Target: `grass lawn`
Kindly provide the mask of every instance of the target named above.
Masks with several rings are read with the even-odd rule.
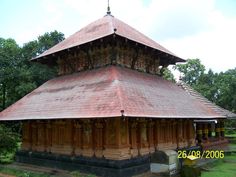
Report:
[[[5,177],[5,175],[8,175],[16,177],[54,177],[58,176],[57,174],[53,174],[49,172],[38,172],[26,170],[20,169],[21,168],[17,169],[12,167],[10,167],[6,165],[0,165],[0,177]],[[72,172],[67,172],[69,173],[65,176],[78,177],[97,177],[93,175],[80,173],[79,171],[74,171]]]
[[[227,137],[235,137],[236,139],[236,131],[230,133],[226,132],[225,135]]]
[[[205,171],[203,171],[201,177],[236,177],[236,153],[229,155],[228,157],[228,155],[223,159],[221,159],[213,163],[206,166],[205,168],[209,170]]]
[[[19,177],[19,176],[22,177],[48,177],[51,175],[44,173],[40,173],[30,172],[25,170],[15,169],[1,165],[0,168],[0,174],[5,174],[14,176]]]

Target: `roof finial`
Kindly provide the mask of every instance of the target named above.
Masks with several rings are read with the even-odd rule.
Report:
[[[109,4],[109,0],[108,1],[107,14],[110,15],[111,13]]]

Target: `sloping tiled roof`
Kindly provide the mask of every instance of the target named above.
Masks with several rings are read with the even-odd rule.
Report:
[[[158,76],[139,72],[137,71],[116,66],[108,66],[108,67],[86,71],[70,75],[58,77],[47,82],[17,102],[0,113],[0,120],[44,119],[73,118],[89,118],[112,117],[118,117],[122,115],[121,110],[124,110],[124,116],[133,117],[168,118],[225,118],[229,116],[227,112],[222,111],[221,108],[215,106],[211,103],[192,94],[182,85],[178,85],[165,80]]]
[[[38,59],[40,58],[60,51],[74,47],[93,41],[110,35],[115,34],[128,39],[144,45],[171,55],[177,58],[178,62],[185,61],[174,54],[162,46],[146,36],[141,33],[127,24],[110,15],[107,15],[102,18],[98,19],[97,21],[93,22],[72,35],[53,47],[43,53],[34,59]]]

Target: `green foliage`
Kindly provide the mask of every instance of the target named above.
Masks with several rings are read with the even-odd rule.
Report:
[[[218,160],[213,163],[210,164],[204,167],[209,170],[206,170],[208,171],[202,173],[201,176],[202,177],[213,177],[211,176],[218,177],[235,177],[235,173],[236,159],[236,154],[232,154],[229,156],[225,156],[225,158],[223,159]]]
[[[170,81],[175,82],[175,79],[173,73],[167,68],[165,68],[163,74],[163,78]]]
[[[15,133],[9,128],[2,124],[1,126],[0,124],[0,159],[2,156],[2,158],[10,153],[15,152],[17,150],[18,146],[19,137],[17,133]]]
[[[182,80],[186,83],[190,85],[196,84],[197,81],[204,72],[205,70],[205,66],[201,64],[200,60],[198,59],[188,59],[186,64],[178,64],[173,68],[179,70],[183,75],[183,76]]]
[[[50,68],[44,65],[38,63],[30,62],[29,59],[33,58],[40,54],[64,39],[64,35],[60,32],[54,31],[55,32],[46,33],[41,36],[39,36],[37,40],[31,41],[25,44],[21,47],[12,39],[6,39],[0,38],[0,111],[4,109],[30,92],[37,87],[42,84],[46,81],[55,76],[56,72],[56,68]],[[21,122],[7,122],[0,126],[0,151],[1,161],[9,161],[13,155],[11,156],[17,148],[17,144],[19,140],[19,136],[16,134],[20,134],[21,128]]]
[[[56,68],[50,68],[45,65],[42,65],[38,63],[31,62],[28,60],[35,57],[56,44],[64,39],[64,34],[54,31],[49,33],[39,36],[37,40],[31,41],[23,45],[23,47],[19,47],[16,42],[12,39],[6,39],[0,38],[0,111],[13,103],[46,81],[50,79],[55,76],[56,72]]]
[[[34,172],[18,169],[5,166],[0,166],[0,173],[10,175],[14,175],[18,177],[49,177],[52,175],[44,173]]]

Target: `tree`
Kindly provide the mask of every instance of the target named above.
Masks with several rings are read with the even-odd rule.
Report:
[[[196,83],[200,76],[204,73],[205,69],[205,66],[201,64],[200,60],[198,59],[189,59],[188,58],[187,63],[183,64],[178,64],[173,68],[176,69],[181,73],[183,74],[182,80],[188,84],[192,86],[192,85],[196,84]]]
[[[17,144],[19,141],[19,136],[15,133],[12,132],[12,130],[4,125],[0,125],[0,158],[6,154],[6,153],[10,153],[15,151],[16,150],[18,146]]]
[[[64,34],[54,31],[55,32],[46,33],[43,35],[39,36],[37,40],[31,41],[27,43],[22,47],[19,47],[16,42],[12,39],[6,39],[0,38],[0,111],[4,109],[8,106],[16,101],[49,79],[55,76],[56,72],[55,68],[50,68],[44,65],[38,63],[30,62],[29,59],[35,57],[56,44],[64,39]],[[17,144],[19,140],[19,133],[21,130],[21,126],[20,122],[7,122],[0,124],[0,156],[4,155],[8,152],[13,152],[17,148]]]
[[[236,112],[236,67],[235,69],[231,69],[224,72],[219,73],[216,83],[218,88],[217,93],[217,97],[216,104],[226,109]]]
[[[11,98],[13,96],[10,90],[16,86],[16,84],[18,73],[18,66],[20,62],[20,48],[13,39],[6,39],[0,38],[0,87],[1,95],[0,93],[1,104],[1,108],[3,109],[12,101]]]
[[[172,71],[167,68],[165,68],[163,74],[163,78],[170,81],[175,82],[175,79],[173,73],[171,72]]]
[[[46,81],[50,79],[56,75],[56,68],[50,68],[44,65],[38,63],[30,62],[29,60],[35,57],[56,44],[64,39],[64,34],[56,31],[52,31],[54,32],[46,33],[38,37],[38,39],[27,43],[21,48],[16,43],[13,39],[6,39],[0,38],[0,100],[1,104],[0,111],[4,109],[8,106],[16,101]]]
[[[218,98],[218,93],[217,95],[218,89],[218,83],[217,85],[218,74],[213,72],[211,69],[207,72],[209,73],[204,73],[200,75],[198,80],[197,80],[195,85],[193,85],[191,86],[205,97],[211,101],[216,103],[216,102]]]

